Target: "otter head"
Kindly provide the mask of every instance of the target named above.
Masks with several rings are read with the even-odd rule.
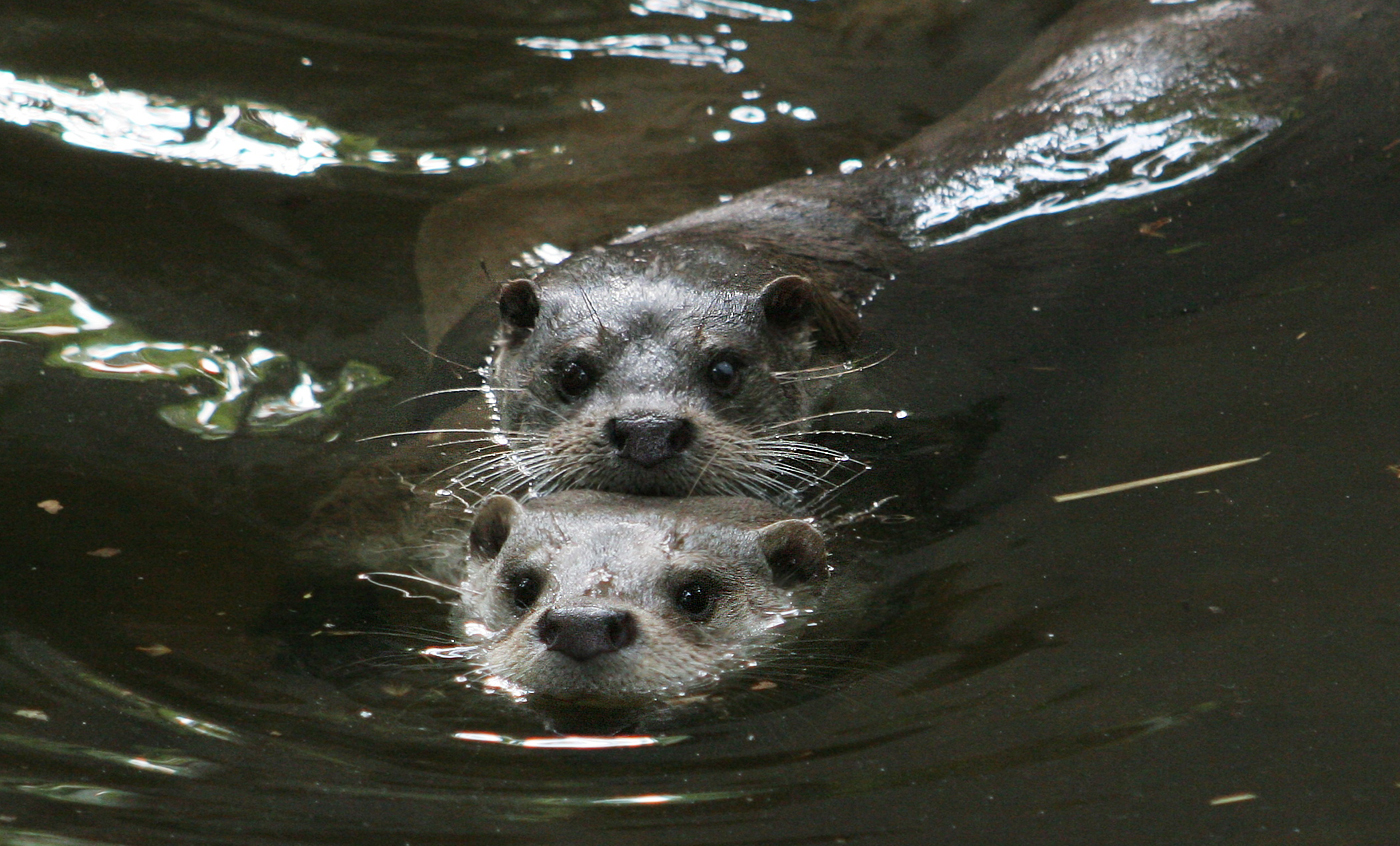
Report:
[[[501,324],[490,376],[502,427],[518,466],[538,492],[580,487],[648,495],[744,494],[782,501],[797,493],[815,465],[840,459],[808,448],[790,449],[821,399],[828,380],[803,379],[799,374],[819,364],[843,361],[855,334],[855,313],[822,286],[801,276],[771,270],[732,270],[741,264],[728,255],[699,249],[631,257],[614,249],[587,253],[534,279],[503,284],[499,297]]]
[[[789,624],[819,603],[827,574],[825,542],[817,529],[762,502],[737,498],[653,499],[574,490],[522,504],[507,496],[491,496],[477,510],[459,583],[458,629],[467,644],[474,677],[484,690],[505,693],[548,714],[621,713],[635,719],[680,701],[703,699],[735,671],[756,665],[766,650],[803,627]]]

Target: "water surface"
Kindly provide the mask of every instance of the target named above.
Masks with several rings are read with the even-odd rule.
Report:
[[[1393,363],[1400,354],[1399,230],[1387,221],[1280,266],[1259,254],[1233,301],[1136,325],[1082,379],[1055,383],[1081,399],[1057,407],[1023,449],[1040,451],[997,503],[956,524],[894,524],[870,530],[871,556],[902,579],[903,605],[871,641],[813,657],[843,671],[735,704],[732,712],[586,748],[561,748],[539,722],[452,682],[453,668],[411,655],[445,625],[441,609],[302,562],[286,537],[343,470],[383,448],[359,438],[407,426],[428,358],[413,257],[419,224],[431,207],[470,189],[526,198],[501,213],[561,251],[777,179],[870,157],[963,101],[1058,8],[1056,4],[931,4],[921,17],[901,3],[593,2],[450,4],[139,3],[101,17],[81,4],[25,3],[6,11],[0,69],[27,85],[25,121],[0,124],[0,277],[61,284],[137,341],[199,360],[232,361],[258,348],[287,357],[214,432],[162,411],[225,393],[228,376],[104,379],[54,358],[64,335],[6,334],[0,344],[0,624],[0,839],[14,844],[595,842],[602,843],[1390,843],[1400,822],[1395,713],[1400,625],[1393,534],[1400,498]],[[390,380],[318,413],[259,429],[253,408],[296,397],[302,377],[327,386],[357,363]],[[1262,461],[1208,476],[1065,503],[1054,495],[1260,455]],[[104,92],[123,92],[124,119],[151,122],[147,140],[103,142]],[[891,487],[923,473],[922,441],[910,436],[884,454]],[[871,319],[908,339],[917,320],[892,293]],[[513,241],[480,248],[494,275],[527,261]],[[514,210],[553,196],[543,221]],[[597,190],[598,209],[570,202]]]

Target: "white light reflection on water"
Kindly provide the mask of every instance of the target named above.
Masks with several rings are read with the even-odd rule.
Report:
[[[547,242],[543,242],[522,253],[510,262],[514,266],[526,270],[537,272],[547,267],[559,264],[570,257],[572,253]]]
[[[698,67],[711,66],[717,67],[727,73],[736,73],[744,69],[743,61],[731,54],[747,50],[747,44],[739,39],[730,39],[722,42],[713,35],[693,35],[635,34],[602,37],[583,41],[565,38],[545,37],[527,37],[516,39],[517,44],[547,56],[571,60],[577,52],[597,56],[619,56],[662,60],[672,64]]]
[[[736,107],[730,110],[729,115],[730,119],[740,123],[756,124],[765,122],[767,118],[766,112],[760,107],[749,105],[745,105]]]
[[[1103,128],[1063,127],[1018,141],[1003,157],[947,179],[918,201],[912,240],[915,246],[934,246],[958,242],[1028,217],[1059,213],[1110,200],[1135,198],[1173,188],[1209,175],[1263,139],[1281,124],[1278,120],[1252,114],[1200,116],[1188,111],[1155,121]]]
[[[737,19],[750,19],[768,22],[787,22],[793,19],[792,13],[786,10],[735,0],[642,0],[642,2],[630,4],[629,10],[640,17],[652,14],[668,14],[699,19],[712,15]]]
[[[597,736],[589,735],[563,735],[519,738],[495,733],[463,731],[452,734],[452,738],[466,741],[535,749],[559,749],[582,750],[633,748],[672,745],[690,739],[685,735],[672,735],[662,736],[640,735]]]
[[[0,278],[0,335],[31,336],[46,340],[47,363],[91,377],[182,382],[194,398],[162,407],[157,414],[169,425],[207,439],[223,439],[239,432],[259,434],[276,432],[304,422],[327,420],[338,408],[363,391],[386,383],[389,379],[370,365],[348,361],[335,381],[327,385],[317,380],[305,365],[282,353],[252,343],[242,354],[231,354],[216,346],[152,340],[131,324],[101,314],[81,295],[61,283]]]
[[[290,176],[310,174],[325,166],[356,166],[397,173],[437,174],[509,160],[534,150],[476,148],[451,152],[378,150],[374,139],[335,131],[315,120],[251,101],[211,106],[186,104],[169,97],[132,90],[109,90],[99,76],[91,75],[89,85],[59,83],[43,79],[21,79],[13,73],[0,70],[0,120],[50,133],[75,146],[199,167],[218,167],[269,172]]]
[[[1257,79],[1235,77],[1225,65],[1200,67],[1168,49],[1157,49],[1147,30],[1131,38],[1095,39],[1062,53],[1030,83],[1030,90],[1055,95],[1053,127],[1008,144],[965,170],[926,181],[927,191],[915,200],[906,240],[914,247],[938,246],[964,240],[1025,218],[1059,213],[1106,201],[1139,198],[1209,176],[1279,128],[1283,121],[1253,105],[1251,91]],[[1225,0],[1175,13],[1168,18],[1185,31],[1206,31],[1218,22],[1258,12],[1248,0]]]

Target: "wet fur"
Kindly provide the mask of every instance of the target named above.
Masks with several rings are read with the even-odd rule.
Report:
[[[714,695],[734,676],[788,650],[815,630],[830,637],[834,619],[860,605],[860,590],[848,570],[830,565],[824,538],[812,525],[757,499],[698,497],[682,500],[572,491],[520,504],[507,497],[492,497],[482,505],[467,536],[442,532],[431,546],[436,580],[455,589],[453,629],[466,647],[463,657],[471,668],[463,677],[484,690],[505,695],[548,714],[562,709],[631,714],[630,720],[687,701],[699,701]],[[615,609],[635,621],[636,637],[624,647],[581,661],[555,651],[542,642],[541,623],[544,614],[581,607]],[[687,614],[674,604],[677,587],[696,580],[713,588],[714,605],[702,618]],[[513,601],[512,588],[524,574],[540,579],[538,597],[524,607]]]
[[[814,417],[830,406],[834,379],[798,378],[794,374],[840,372],[858,328],[855,309],[824,287],[775,267],[756,269],[732,247],[688,242],[665,249],[591,253],[533,282],[517,281],[502,294],[502,326],[488,374],[501,430],[518,455],[522,479],[536,492],[589,488],[648,495],[749,495],[791,505],[849,459],[841,453],[811,444],[803,436]],[[688,446],[652,468],[627,459],[609,439],[612,420],[651,417],[684,420],[695,434]],[[561,369],[574,361],[586,361],[598,376],[586,395],[564,398],[558,385]],[[731,392],[706,386],[706,366],[726,354],[742,362],[741,383]],[[514,293],[531,300],[528,308],[506,301]]]

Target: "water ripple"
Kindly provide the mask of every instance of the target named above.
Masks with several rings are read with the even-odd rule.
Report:
[[[255,102],[203,105],[182,103],[173,98],[134,90],[109,90],[101,78],[91,74],[87,85],[62,83],[41,79],[21,79],[11,72],[0,71],[0,121],[43,131],[75,146],[192,166],[269,172],[289,176],[309,175],[326,166],[353,166],[394,173],[435,174],[505,162],[536,151],[527,149],[477,147],[454,151],[408,151],[377,148],[375,139],[334,130],[314,119]]]
[[[573,39],[550,37],[529,37],[516,39],[517,44],[545,55],[563,59],[572,59],[577,52],[597,56],[619,56],[662,60],[672,64],[698,67],[715,66],[727,73],[736,73],[744,69],[744,63],[733,54],[747,49],[747,43],[739,39],[729,39],[722,42],[713,35],[697,35],[635,34],[608,36],[581,41]]]
[[[703,19],[709,15],[739,19],[748,19],[766,22],[787,22],[793,19],[792,13],[783,9],[768,7],[739,0],[644,0],[630,5],[630,11],[641,16],[656,13]]]

